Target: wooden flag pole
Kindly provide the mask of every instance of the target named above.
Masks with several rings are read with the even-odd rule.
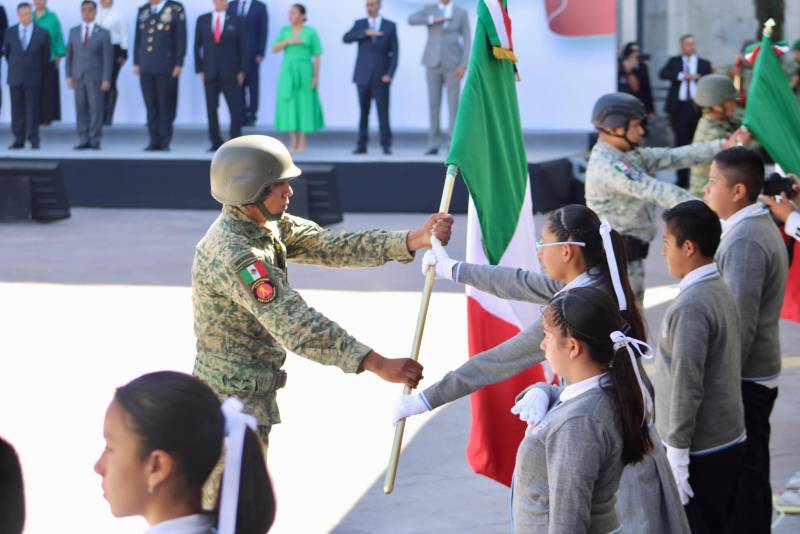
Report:
[[[423,288],[414,337],[410,357],[418,361],[421,343],[425,325],[430,298],[435,277],[435,266],[431,266],[427,272]],[[393,491],[397,472],[405,425],[405,419],[396,422],[394,438],[384,485],[384,493],[389,494]],[[455,181],[459,169],[454,165],[449,165],[447,171],[438,213],[448,213]],[[412,389],[405,385],[403,392],[404,396],[410,394]]]

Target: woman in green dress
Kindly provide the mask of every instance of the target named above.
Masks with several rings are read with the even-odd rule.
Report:
[[[289,11],[289,25],[282,28],[272,46],[274,52],[284,51],[285,55],[279,73],[276,101],[275,130],[290,132],[292,152],[302,153],[306,146],[306,134],[317,131],[325,126],[318,91],[320,65],[321,43],[317,31],[306,25],[306,8],[301,4],[294,4]]]
[[[60,85],[59,66],[61,58],[65,56],[64,40],[61,26],[58,18],[55,13],[47,9],[47,0],[33,0],[35,8],[34,15],[34,22],[47,31],[50,37],[51,49],[51,68],[45,69],[42,79],[40,116],[40,124],[46,125],[61,119],[60,110]]]

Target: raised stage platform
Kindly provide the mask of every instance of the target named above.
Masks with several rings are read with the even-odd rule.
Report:
[[[115,208],[214,209],[219,205],[209,196],[208,173],[211,154],[206,152],[209,144],[205,127],[177,127],[171,152],[143,152],[147,137],[144,126],[115,126],[104,131],[102,151],[76,151],[71,148],[76,142],[74,128],[68,124],[42,128],[42,149],[9,150],[10,134],[6,134],[7,142],[1,140],[0,159],[7,161],[47,161],[59,163],[71,206]],[[396,132],[392,156],[384,156],[379,146],[371,146],[367,155],[353,155],[355,132],[326,131],[310,136],[308,150],[294,158],[300,167],[332,167],[338,181],[342,209],[346,212],[432,212],[438,205],[444,173],[444,150],[437,156],[425,156],[426,136],[424,132]],[[536,175],[561,174],[571,165],[565,158],[578,155],[587,149],[587,132],[560,134],[526,134],[526,145],[535,194],[538,186]],[[452,213],[465,213],[467,204],[467,193],[463,182],[458,180],[452,203]],[[559,178],[547,186],[548,191],[558,186],[568,195],[575,186]],[[271,133],[249,129],[245,133]]]

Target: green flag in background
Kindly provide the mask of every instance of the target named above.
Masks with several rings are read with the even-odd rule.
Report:
[[[766,31],[755,60],[753,76],[747,99],[744,124],[755,136],[776,163],[780,165],[784,172],[800,174],[800,108],[787,80],[782,64]]]

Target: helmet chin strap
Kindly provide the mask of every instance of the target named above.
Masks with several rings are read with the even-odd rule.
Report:
[[[267,221],[273,221],[280,220],[283,214],[282,213],[277,215],[273,214],[269,212],[264,204],[263,200],[256,203],[255,205],[257,209]]]
[[[623,135],[616,134],[606,128],[600,128],[599,130],[603,133],[609,136],[624,140],[629,146],[629,151],[639,147],[641,143],[635,142],[628,138],[629,123],[625,125],[625,130]]]

